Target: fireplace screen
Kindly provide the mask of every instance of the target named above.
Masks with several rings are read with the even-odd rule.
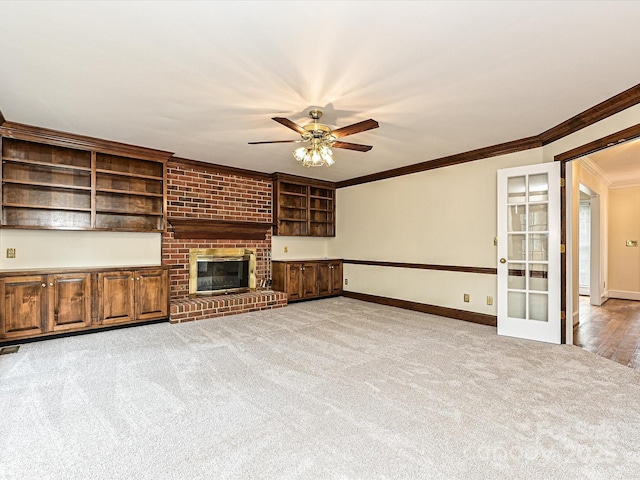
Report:
[[[201,249],[190,249],[189,284],[189,296],[204,295],[210,295],[242,292],[256,289],[256,250],[241,248],[203,248]]]
[[[202,259],[198,259],[197,264],[197,293],[210,293],[221,290],[249,288],[249,259],[247,255],[246,257],[233,257]]]

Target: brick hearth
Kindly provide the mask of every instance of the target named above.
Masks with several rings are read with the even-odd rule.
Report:
[[[280,308],[287,305],[287,295],[282,292],[257,291],[245,293],[183,299],[179,299],[171,302],[170,313],[170,323],[181,323],[191,321],[218,317],[267,309]]]

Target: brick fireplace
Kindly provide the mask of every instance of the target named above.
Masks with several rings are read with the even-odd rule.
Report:
[[[243,222],[256,225],[263,225],[272,223],[272,182],[269,175],[237,170],[180,159],[171,159],[167,166],[167,218],[181,220],[186,224],[190,222],[242,226]],[[271,228],[266,228],[261,239],[248,239],[242,230],[236,234],[239,238],[225,238],[235,233],[217,235],[224,238],[185,238],[186,233],[176,234],[176,229],[170,222],[162,240],[162,264],[171,266],[170,294],[171,302],[171,322],[179,322],[262,309],[286,306],[286,294],[278,293],[257,292],[193,299],[189,299],[189,253],[191,249],[250,249],[256,252],[256,283],[261,286],[262,280],[270,278]]]

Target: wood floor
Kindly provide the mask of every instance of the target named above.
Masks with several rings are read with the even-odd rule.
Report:
[[[580,323],[574,329],[574,344],[599,355],[640,371],[640,301],[609,299],[601,307],[589,305],[589,297],[581,296],[579,313]]]

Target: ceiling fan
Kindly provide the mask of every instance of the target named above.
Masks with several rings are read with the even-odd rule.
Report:
[[[274,117],[273,120],[295,131],[301,135],[301,139],[292,140],[249,142],[249,144],[292,143],[307,143],[309,144],[298,148],[293,152],[293,156],[304,166],[329,166],[335,163],[331,147],[353,150],[363,152],[371,150],[372,146],[339,141],[339,138],[380,127],[378,122],[372,119],[365,120],[354,124],[332,130],[328,126],[317,122],[324,112],[313,108],[308,114],[314,122],[303,127],[284,117]]]

